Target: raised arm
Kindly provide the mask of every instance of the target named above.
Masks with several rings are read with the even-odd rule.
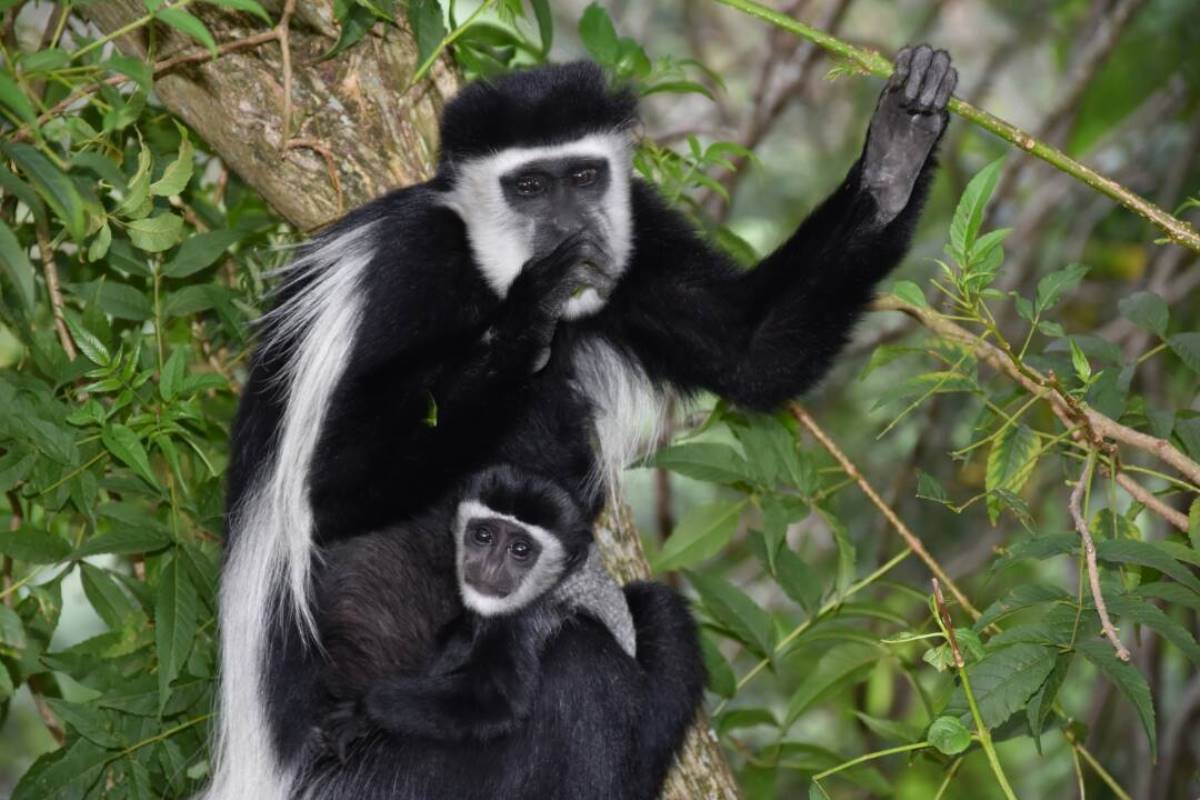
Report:
[[[958,78],[945,52],[922,47],[899,53],[896,71],[880,96],[862,154],[838,188],[800,226],[788,241],[751,271],[742,271],[691,232],[680,216],[671,211],[644,185],[634,190],[637,250],[633,270],[620,298],[628,310],[625,336],[652,376],[666,379],[686,390],[709,389],[748,407],[770,409],[806,390],[826,372],[881,278],[896,266],[906,252],[932,176],[935,147],[947,124],[946,104]]]

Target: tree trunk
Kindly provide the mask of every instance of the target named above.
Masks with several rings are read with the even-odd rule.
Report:
[[[310,232],[388,190],[429,178],[437,151],[437,119],[444,100],[457,90],[461,78],[446,59],[435,65],[431,78],[407,88],[418,58],[411,37],[401,28],[377,26],[361,42],[335,57],[321,60],[337,39],[331,0],[297,0],[289,34],[292,74],[290,146],[281,151],[284,71],[281,46],[275,41],[230,52],[211,62],[182,65],[156,79],[154,90],[162,104],[196,131],[223,161],[296,227]],[[670,800],[736,800],[740,794],[714,734],[703,715],[691,732],[663,794]],[[608,511],[597,527],[597,538],[610,570],[622,582],[650,577],[650,569],[627,509],[621,507]],[[250,16],[194,5],[188,10],[201,17],[221,45],[263,32]],[[79,8],[103,31],[112,32],[146,14],[142,0],[106,0]],[[196,47],[195,43],[163,25],[153,31],[156,61]],[[142,28],[115,40],[125,54],[145,58],[149,30]],[[264,3],[276,16],[280,10],[278,1]]]

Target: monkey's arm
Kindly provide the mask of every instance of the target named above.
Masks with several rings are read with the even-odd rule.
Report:
[[[629,277],[642,285],[630,295],[647,299],[632,315],[628,338],[649,372],[687,389],[709,389],[751,408],[772,409],[813,385],[827,370],[872,296],[877,282],[898,264],[907,250],[934,169],[933,151],[948,121],[945,106],[957,78],[946,54],[925,48],[901,51],[895,74],[881,95],[862,154],[840,186],[804,221],[790,239],[751,271],[741,271],[695,236],[681,231],[681,224],[652,196],[635,197],[636,219],[649,221],[637,230],[638,264],[649,263],[651,268]]]
[[[507,631],[500,635],[489,635],[461,646],[462,642],[450,644],[428,675],[416,676],[394,676],[375,682],[357,707],[368,729],[379,729],[400,737],[411,736],[445,741],[478,740],[502,736],[528,716],[539,681],[538,653],[530,640]]]
[[[638,751],[646,761],[647,769],[637,771],[650,779],[645,796],[653,796],[663,779],[702,701],[706,675],[695,622],[684,599],[666,585],[639,581],[624,588],[637,633],[637,662],[643,674],[641,689],[644,693],[640,706],[644,711],[639,715],[638,734],[640,741]]]

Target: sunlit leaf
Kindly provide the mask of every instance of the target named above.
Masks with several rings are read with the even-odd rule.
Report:
[[[695,565],[714,556],[724,548],[734,533],[741,513],[747,504],[747,500],[726,500],[694,507],[683,518],[676,527],[653,562],[654,572],[661,573]]]
[[[1133,666],[1118,659],[1107,641],[1094,640],[1081,642],[1075,647],[1086,659],[1100,669],[1135,707],[1149,742],[1152,759],[1156,757],[1157,747],[1155,712],[1150,690],[1140,672]]]
[[[971,737],[970,733],[957,717],[943,716],[934,720],[930,726],[927,735],[927,740],[939,751],[946,755],[956,755],[965,751],[971,745]]]
[[[1007,427],[992,443],[988,456],[986,472],[986,489],[991,493],[1001,489],[1014,494],[1018,493],[1028,480],[1038,460],[1041,450],[1038,436],[1026,425],[1018,423]],[[989,517],[994,525],[998,520],[1001,509],[1000,499],[989,496],[987,500]]]

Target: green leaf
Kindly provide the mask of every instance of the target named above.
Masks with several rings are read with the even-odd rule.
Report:
[[[731,446],[723,444],[698,442],[672,446],[658,452],[653,459],[654,465],[698,480],[726,484],[748,483],[750,470],[749,466],[739,453]]]
[[[1089,271],[1089,267],[1079,264],[1071,264],[1065,268],[1051,273],[1040,279],[1037,288],[1035,309],[1039,315],[1054,306],[1062,295],[1076,288]]]
[[[149,190],[150,184],[150,174],[152,166],[152,157],[149,149],[144,143],[140,143],[137,168],[133,177],[129,180],[124,196],[116,209],[117,214],[126,218],[141,218],[147,216],[152,209]]]
[[[5,72],[0,72],[0,102],[11,111],[23,122],[35,130],[37,129],[37,115],[31,102],[15,81]]]
[[[15,531],[0,531],[0,554],[28,564],[55,564],[64,560],[71,554],[71,546],[58,536],[47,531],[22,529]]]
[[[170,196],[179,194],[185,189],[193,174],[194,162],[194,152],[185,128],[177,126],[181,136],[179,149],[176,159],[167,166],[159,180],[153,183],[149,187],[151,194],[158,196]]]
[[[77,321],[75,314],[67,314],[64,319],[72,339],[84,356],[94,363],[100,366],[106,366],[110,364],[112,359],[111,353],[98,337]]]
[[[206,1],[223,8],[235,11],[240,11],[247,12],[256,16],[269,25],[271,24],[271,19],[268,13],[259,3],[254,0],[206,0]]]
[[[916,494],[918,498],[928,500],[949,506],[952,502],[943,485],[933,476],[923,470],[918,470],[918,482]]]
[[[761,656],[766,656],[772,652],[774,639],[772,622],[769,615],[744,593],[723,579],[688,571],[686,575],[690,583],[697,592],[705,608],[711,616],[751,650]]]
[[[697,564],[714,556],[722,550],[729,541],[735,531],[739,517],[748,502],[743,499],[722,501],[698,506],[690,510],[676,527],[653,562],[655,573],[662,573]]]
[[[0,643],[14,649],[23,649],[26,644],[24,627],[20,617],[15,611],[0,602]]]
[[[1083,384],[1088,384],[1092,376],[1092,371],[1090,363],[1087,357],[1077,344],[1074,339],[1070,339],[1069,343],[1073,367],[1076,375]]]
[[[1154,630],[1178,648],[1193,663],[1200,667],[1200,645],[1188,630],[1157,607],[1134,594],[1123,594],[1107,597],[1108,610],[1120,617],[1146,626]]]
[[[408,20],[418,47],[418,64],[423,64],[431,57],[447,34],[444,23],[442,10],[438,0],[409,0],[407,11]]]
[[[1152,759],[1156,759],[1157,747],[1155,713],[1150,690],[1140,672],[1133,666],[1119,660],[1107,641],[1092,640],[1078,643],[1075,649],[1110,679],[1134,706],[1138,714],[1149,742]]]
[[[1187,332],[1173,335],[1168,340],[1168,344],[1172,351],[1193,371],[1200,372],[1200,332]]]
[[[845,686],[856,684],[864,680],[882,656],[880,647],[858,642],[845,642],[834,646],[826,651],[804,677],[803,681],[790,700],[781,728],[786,730],[813,704],[827,698]]]
[[[187,316],[216,307],[226,300],[227,295],[220,287],[208,284],[198,284],[185,287],[168,295],[162,309],[164,316],[169,317]]]
[[[620,56],[619,40],[608,12],[597,3],[593,2],[584,12],[579,23],[579,34],[583,45],[598,63],[614,68]]]
[[[985,479],[985,485],[989,495],[987,502],[989,518],[994,525],[998,520],[1002,506],[1001,499],[992,497],[990,493],[1001,490],[1017,494],[1028,480],[1036,465],[1040,454],[1040,442],[1033,430],[1022,423],[1008,426],[993,442],[988,455]]]
[[[179,8],[163,7],[154,12],[156,18],[171,27],[194,39],[207,48],[214,58],[218,55],[217,46],[214,38],[205,25],[197,18],[188,12]]]
[[[155,603],[155,639],[159,663],[158,678],[160,707],[165,704],[169,696],[170,684],[179,674],[186,660],[196,634],[199,602],[187,571],[176,558],[167,564],[160,577]]]
[[[111,724],[100,710],[87,704],[73,703],[57,698],[47,697],[46,701],[57,717],[82,737],[104,748],[115,749],[123,746],[123,741],[111,730]]]
[[[919,730],[904,722],[874,717],[856,710],[854,714],[866,727],[886,741],[893,741],[906,744],[918,742],[922,737]]]
[[[707,674],[707,684],[709,689],[721,697],[731,698],[737,693],[737,679],[728,663],[720,652],[717,646],[706,632],[700,635],[700,641]]]
[[[35,303],[35,271],[27,256],[25,249],[21,246],[12,230],[4,221],[0,219],[0,265],[16,289],[22,304],[27,310],[33,310]]]
[[[150,528],[122,528],[90,538],[78,547],[72,555],[76,558],[105,554],[128,555],[151,553],[161,550],[171,545],[173,541],[168,533]]]
[[[0,661],[0,703],[6,703],[12,696],[15,692],[16,688],[8,670],[4,663]]]
[[[107,571],[94,566],[85,561],[80,563],[81,573],[81,583],[90,604],[103,621],[112,629],[120,629],[135,616],[138,609]]]
[[[956,258],[961,263],[967,262],[982,223],[984,212],[997,183],[1005,159],[1001,158],[986,166],[971,179],[958,204],[951,223],[950,234],[950,243]]]
[[[94,285],[95,301],[103,312],[116,318],[134,321],[143,321],[154,317],[153,306],[145,294],[132,286],[114,281],[105,280]]]
[[[1126,539],[1100,541],[1096,543],[1096,554],[1100,560],[1115,563],[1129,563],[1149,567],[1170,576],[1193,591],[1200,594],[1200,581],[1189,569],[1153,543]]]
[[[164,265],[163,274],[172,278],[183,278],[199,272],[215,263],[229,247],[241,239],[244,234],[240,231],[224,229],[199,234],[186,238],[173,258]]]
[[[768,569],[774,574],[776,570],[776,562],[777,554],[785,544],[787,531],[791,523],[801,520],[808,515],[808,507],[801,499],[790,495],[768,494],[761,498],[763,525],[763,538]]]
[[[119,423],[113,423],[102,429],[102,440],[106,448],[122,462],[131,468],[151,486],[157,488],[159,483],[150,466],[146,450],[136,433],[129,428]]]
[[[1140,291],[1119,300],[1118,306],[1121,315],[1142,329],[1155,334],[1160,337],[1165,337],[1170,318],[1169,308],[1164,300],[1155,293],[1147,291]]]
[[[946,755],[956,755],[965,751],[971,744],[971,734],[957,717],[943,716],[934,720],[929,728],[926,738],[937,750]]]
[[[340,24],[339,38],[332,48],[323,55],[323,59],[329,59],[358,43],[376,22],[377,18],[372,10],[356,3],[349,4],[349,9],[346,15],[338,20]]]
[[[183,219],[169,212],[163,212],[155,216],[145,219],[136,220],[129,223],[128,228],[129,237],[135,246],[147,252],[160,252],[170,249],[179,241],[183,226]]]
[[[777,727],[777,722],[774,715],[769,710],[761,708],[736,708],[723,713],[715,721],[715,727],[719,734],[725,734],[737,730],[760,726]]]
[[[1029,643],[1018,643],[989,653],[979,662],[966,668],[982,720],[987,728],[992,729],[1002,724],[1018,710],[1024,707],[1027,701],[1042,685],[1054,667],[1057,656],[1057,648]],[[963,689],[958,687],[946,708],[958,712],[967,707]]]
[[[789,597],[801,606],[810,616],[816,612],[823,592],[822,581],[816,572],[797,554],[787,547],[782,547],[776,557],[776,576],[779,585]]]
[[[60,220],[75,243],[82,243],[86,235],[86,217],[82,198],[71,180],[33,147],[19,143],[0,142],[0,148],[18,167]]]
[[[915,282],[907,280],[896,281],[892,288],[892,293],[904,301],[912,305],[923,308],[928,308],[928,303],[923,291]]]
[[[163,365],[159,380],[159,392],[163,400],[169,402],[177,397],[185,379],[187,367],[186,363],[187,351],[181,348],[174,351]]]
[[[541,55],[545,56],[550,50],[553,43],[553,34],[554,30],[553,17],[550,6],[549,0],[529,0],[535,16],[539,32],[541,47]]]
[[[41,756],[35,764],[24,775],[13,790],[10,800],[37,800],[83,798],[99,780],[106,766],[113,756],[112,752],[95,744],[82,736],[64,747]]]
[[[1020,610],[1052,603],[1073,602],[1074,598],[1060,587],[1038,583],[1018,584],[1006,596],[995,602],[987,608],[973,626],[975,631],[982,631],[995,622],[999,621]]]
[[[89,246],[87,252],[87,260],[90,262],[100,261],[107,254],[112,242],[112,232],[110,227],[106,221]]]
[[[1030,699],[1026,709],[1026,720],[1037,749],[1041,754],[1041,733],[1047,720],[1053,711],[1053,704],[1069,672],[1073,658],[1073,654],[1063,653],[1057,657],[1054,668],[1044,683]]]

